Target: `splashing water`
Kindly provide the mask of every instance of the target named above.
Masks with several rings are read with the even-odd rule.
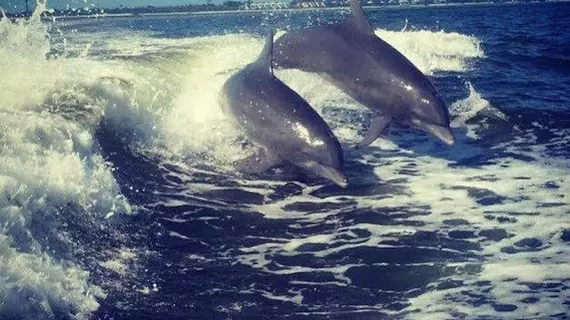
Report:
[[[469,91],[469,96],[464,99],[457,101],[450,105],[449,109],[451,114],[455,116],[451,123],[451,126],[456,128],[465,127],[468,129],[467,136],[471,138],[478,138],[477,131],[484,122],[472,122],[470,125],[469,122],[477,116],[483,114],[489,118],[507,123],[508,121],[506,115],[496,108],[491,105],[488,101],[484,99],[480,93],[476,92],[471,83],[467,82],[467,86]]]
[[[0,69],[0,164],[0,277],[2,281],[0,288],[0,317],[18,317],[43,318],[73,315],[82,319],[98,308],[97,299],[105,296],[101,288],[89,283],[89,273],[73,262],[51,257],[48,252],[63,245],[62,254],[78,245],[65,237],[59,219],[98,220],[109,214],[121,212],[130,213],[131,209],[128,203],[121,195],[110,168],[99,154],[97,145],[93,138],[93,127],[82,126],[72,115],[51,111],[49,104],[62,107],[58,98],[66,94],[59,90],[63,83],[69,83],[81,78],[81,63],[46,59],[50,46],[45,27],[40,20],[40,14],[46,10],[46,4],[40,1],[31,18],[13,23],[7,18],[0,21]],[[96,102],[89,98],[76,103]],[[81,96],[74,94],[81,101]]]
[[[424,73],[430,75],[438,71],[466,72],[468,68],[468,62],[474,58],[484,58],[484,53],[480,44],[480,40],[474,37],[460,34],[453,32],[446,32],[442,31],[436,32],[422,30],[418,31],[402,31],[398,32],[385,30],[376,30],[375,33],[384,40],[401,52],[417,67]]]

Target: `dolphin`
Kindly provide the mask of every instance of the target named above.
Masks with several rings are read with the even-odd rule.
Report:
[[[357,0],[350,0],[351,15],[341,23],[328,26],[318,26],[289,31],[275,41],[274,65],[278,68],[292,68],[320,74],[355,100],[371,109],[376,114],[368,130],[358,148],[369,145],[383,132],[390,122],[396,121],[418,128],[434,135],[448,145],[454,145],[455,139],[449,126],[450,120],[446,105],[429,79],[398,51],[376,35]]]
[[[251,142],[260,147],[259,151],[240,165],[239,170],[252,173],[260,173],[283,162],[291,163],[332,181],[343,188],[348,185],[346,177],[342,170],[343,162],[343,153],[339,142],[326,123],[302,97],[274,76],[272,67],[273,31],[271,30],[267,36],[264,48],[258,59],[230,77],[223,85],[220,96],[220,103],[224,112],[232,117],[243,130]]]

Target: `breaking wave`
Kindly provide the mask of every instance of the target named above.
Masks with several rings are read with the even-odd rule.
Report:
[[[402,31],[376,30],[375,33],[402,53],[424,73],[430,75],[438,71],[461,72],[467,72],[472,59],[485,57],[484,52],[481,46],[480,40],[475,37],[461,34],[454,32],[436,31],[438,32],[424,30],[414,31]]]
[[[103,290],[89,281],[89,272],[65,256],[82,245],[71,239],[64,228],[65,223],[71,221],[99,226],[105,218],[117,213],[131,213],[131,207],[121,194],[113,176],[112,169],[101,157],[94,136],[94,122],[80,120],[102,114],[102,105],[97,91],[86,94],[90,79],[81,71],[88,70],[94,78],[99,69],[86,61],[47,60],[50,45],[45,26],[40,22],[39,13],[42,9],[41,4],[30,20],[13,23],[6,19],[0,21],[0,65],[0,147],[0,276],[0,317],[5,318],[39,318],[75,316],[82,319],[98,308],[99,304],[96,299],[105,297]],[[82,88],[71,84],[86,81],[88,85]],[[57,112],[57,108],[72,108],[71,112]],[[80,110],[91,110],[79,118]]]

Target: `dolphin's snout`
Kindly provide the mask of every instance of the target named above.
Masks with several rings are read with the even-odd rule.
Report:
[[[312,160],[298,163],[298,165],[320,176],[330,180],[339,186],[345,188],[348,186],[348,181],[344,173],[339,169],[330,166],[324,165]]]
[[[455,138],[451,130],[447,127],[445,127],[438,125],[429,124],[428,126],[427,124],[427,130],[446,144],[450,146],[454,144],[455,142]]]
[[[343,188],[346,188],[348,185],[348,181],[346,177],[342,172],[338,171],[337,171],[333,173],[334,177],[331,177],[331,179],[334,183]]]
[[[341,171],[337,169],[330,167],[323,166],[321,171],[320,172],[322,176],[330,180],[340,187],[345,188],[348,186],[348,181],[344,173]]]

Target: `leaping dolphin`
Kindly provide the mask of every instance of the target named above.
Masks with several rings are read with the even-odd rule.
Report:
[[[339,24],[328,26],[319,26],[289,31],[275,41],[274,65],[279,68],[292,68],[319,73],[358,102],[366,106],[377,113],[358,148],[371,144],[384,130],[391,121],[398,121],[423,130],[432,134],[448,145],[454,144],[455,138],[449,127],[449,115],[446,105],[429,79],[399,52],[376,35],[357,0],[351,0],[351,16]]]
[[[273,32],[269,31],[264,48],[257,61],[248,65],[228,79],[223,86],[220,97],[220,102],[225,112],[233,117],[251,141],[261,147],[261,151],[245,161],[242,167],[243,171],[260,173],[282,162],[289,162],[330,180],[342,187],[348,186],[347,179],[342,170],[343,156],[340,144],[326,123],[309,105],[304,99],[274,76],[272,66]]]

